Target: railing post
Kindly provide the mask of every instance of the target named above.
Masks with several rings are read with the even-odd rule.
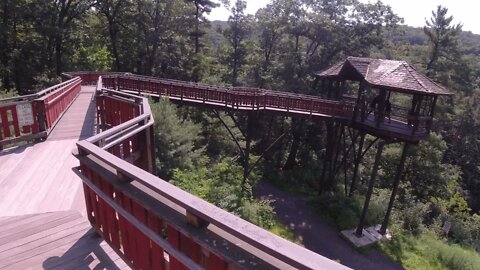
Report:
[[[155,168],[154,163],[155,165],[154,150],[154,131],[153,126],[151,126],[143,132],[145,132],[145,151],[142,153],[145,153],[146,157],[144,166],[147,171],[153,174],[155,173]]]
[[[186,210],[186,222],[191,225],[197,228],[203,228],[207,226],[208,226],[209,223],[206,221],[191,213],[190,211]]]
[[[117,176],[117,180],[121,182],[130,182],[134,181],[119,170],[117,169],[116,174]]]
[[[44,103],[42,101],[34,100],[32,102],[36,109],[37,116],[38,130],[40,132],[46,131],[46,115]]]

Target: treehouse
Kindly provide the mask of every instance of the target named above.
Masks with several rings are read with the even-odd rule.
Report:
[[[439,96],[450,96],[452,93],[417,71],[409,64],[404,61],[353,57],[349,58],[315,74],[317,84],[323,97],[351,104],[354,108],[350,121],[350,125],[378,137],[389,140],[407,141],[415,143],[427,137],[430,131],[436,103]],[[352,87],[354,82],[358,82],[357,90]]]

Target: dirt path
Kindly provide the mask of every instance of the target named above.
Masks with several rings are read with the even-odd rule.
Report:
[[[336,260],[349,267],[355,269],[374,269],[385,270],[394,269],[404,269],[396,263],[392,261],[376,250],[371,250],[361,253],[355,250],[345,241],[340,236],[338,231],[321,219],[321,217],[314,213],[304,199],[279,190],[271,185],[266,183],[259,183],[255,189],[255,195],[259,197],[263,197],[274,200],[273,205],[280,221],[291,228],[293,232],[301,238],[304,246],[310,250],[334,260]]]

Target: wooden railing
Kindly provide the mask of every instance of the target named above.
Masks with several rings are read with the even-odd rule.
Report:
[[[0,99],[0,150],[6,145],[24,141],[28,141],[36,139],[45,138],[58,120],[78,94],[81,88],[81,80],[78,76],[69,80],[43,90],[35,94],[16,97],[4,99]]]
[[[67,79],[71,79],[76,77],[80,77],[82,81],[82,85],[96,85],[97,81],[100,76],[111,75],[118,75],[129,74],[131,73],[119,72],[104,72],[84,71],[78,71],[74,72],[66,72],[62,73],[62,76]]]
[[[313,114],[317,116],[333,117],[345,119],[349,119],[353,116],[354,104],[346,101],[336,101],[328,100],[313,96],[254,88],[229,88],[212,86],[208,85],[171,80],[135,75],[118,75],[113,75],[105,76],[103,81],[106,88],[113,89],[119,89],[133,93],[139,93],[160,96],[165,96],[187,102],[203,103],[207,105],[231,108],[242,110],[281,110],[293,114],[304,115]]]
[[[130,266],[136,269],[290,269],[347,269],[346,267],[281,238],[186,192],[151,174],[153,170],[153,149],[152,145],[153,119],[146,99],[103,88],[97,94],[97,110],[102,131],[95,136],[77,143],[80,166],[78,173],[83,179],[88,219],[101,236],[119,253]],[[102,85],[106,86],[111,83],[105,80]]]
[[[39,93],[41,96],[34,101],[37,105],[40,110],[39,112],[41,116],[45,116],[44,123],[40,121],[40,128],[46,130],[50,130],[56,123],[71,103],[76,97],[80,93],[81,87],[81,78],[77,77],[58,85],[55,90],[47,94],[43,94],[44,90]]]

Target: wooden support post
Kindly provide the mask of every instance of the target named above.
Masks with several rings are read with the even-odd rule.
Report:
[[[407,121],[410,126],[413,122],[413,117],[414,115],[417,102],[417,95],[413,95],[412,100],[412,105],[408,113],[407,120]]]
[[[339,84],[339,86],[337,94],[337,99],[340,100],[342,99],[344,90],[345,88],[345,81],[341,81]]]
[[[355,233],[357,237],[361,237],[363,234],[363,230],[364,222],[371,198],[378,170],[378,168],[381,156],[385,142],[381,141],[380,141],[377,146],[377,151],[373,167],[366,196],[364,205],[360,219]]]
[[[325,96],[325,90],[326,86],[325,79],[322,79],[321,82],[320,93],[321,91],[321,96]]]
[[[37,115],[37,120],[39,132],[46,131],[47,129],[45,122],[46,124],[46,114],[44,104],[43,102],[34,100],[36,101],[33,101],[33,106],[35,106]]]
[[[423,96],[418,96],[414,113],[414,119],[413,124],[412,135],[414,135],[418,127],[419,121],[418,119],[421,107],[422,106]]]
[[[359,87],[358,94],[354,109],[353,116],[353,121],[356,121],[357,117],[359,112],[360,106],[363,106],[363,94],[365,90],[365,85],[364,81],[362,81],[359,83]]]
[[[314,81],[312,85],[312,90],[315,90],[317,86],[319,81],[319,77],[315,77]],[[260,88],[262,88],[261,86]]]
[[[154,135],[154,130],[153,126],[150,126],[149,128],[145,130],[145,152],[146,156],[144,162],[145,160],[145,167],[150,173],[155,174],[155,162]]]
[[[380,124],[384,121],[385,111],[386,94],[386,90],[382,89],[380,91],[380,100],[378,104],[377,103],[376,114],[376,125],[378,128]]]
[[[430,110],[429,114],[431,118],[428,123],[427,127],[427,131],[429,132],[431,128],[433,120],[435,109],[435,108],[437,101],[438,96],[435,96],[432,101]]]
[[[379,231],[379,233],[385,235],[389,220],[395,197],[397,192],[404,166],[408,149],[410,144],[406,142],[405,141],[401,156],[399,165],[398,165],[395,176],[391,195],[389,203],[387,209],[386,214],[382,223],[382,225]]]
[[[125,174],[118,170],[117,171],[116,176],[117,174],[117,180],[121,182],[132,182],[133,180],[129,177],[125,175]]]
[[[354,159],[354,164],[355,162],[354,168],[353,175],[350,187],[349,195],[347,196],[352,197],[353,193],[355,190],[355,188],[358,176],[359,166],[362,160],[362,155],[364,140],[365,142],[366,133],[361,133],[360,138],[357,155]]]
[[[207,226],[208,226],[209,223],[206,221],[193,214],[189,211],[187,209],[186,214],[186,219],[187,223],[197,228],[203,228]]]
[[[330,98],[332,89],[333,87],[333,82],[332,80],[328,80],[327,87],[327,98]]]

